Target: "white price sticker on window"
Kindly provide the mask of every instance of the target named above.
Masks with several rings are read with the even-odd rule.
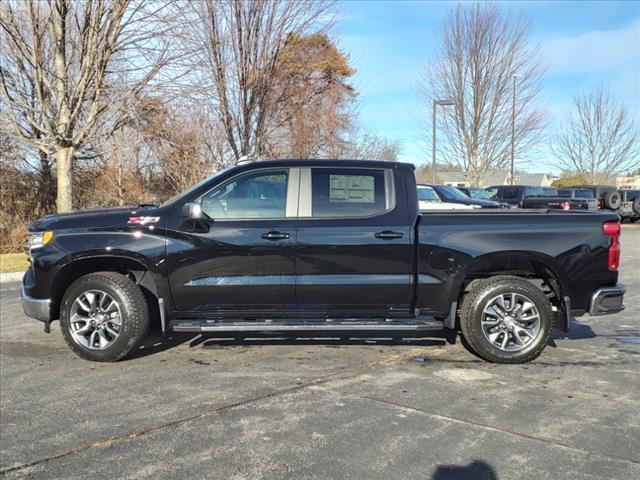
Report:
[[[366,175],[330,175],[330,202],[368,203],[375,203],[375,187],[374,176]]]

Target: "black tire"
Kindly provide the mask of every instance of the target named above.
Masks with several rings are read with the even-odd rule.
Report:
[[[116,362],[138,348],[147,333],[149,326],[149,309],[143,293],[136,283],[124,275],[113,272],[97,272],[80,277],[66,291],[62,300],[60,312],[60,325],[62,334],[70,349],[83,359],[100,362]],[[83,293],[92,290],[98,290],[106,293],[116,302],[120,310],[121,323],[117,338],[108,346],[103,349],[91,349],[82,345],[74,339],[70,320],[72,307],[76,299]]]
[[[633,212],[638,215],[640,215],[640,195],[634,199],[632,206]]]
[[[605,206],[609,209],[616,210],[620,208],[622,203],[622,200],[620,192],[616,190],[612,190],[607,192],[604,199]]]
[[[497,276],[477,282],[464,298],[460,313],[460,323],[464,339],[469,348],[480,357],[488,361],[496,363],[523,363],[531,361],[540,355],[548,342],[551,335],[554,323],[554,315],[551,304],[545,294],[540,289],[530,282],[521,278],[512,276]],[[492,299],[500,295],[512,293],[522,295],[534,304],[540,318],[539,330],[536,336],[519,351],[505,351],[490,342],[483,331],[482,322],[484,309]],[[512,339],[512,333],[503,333]]]

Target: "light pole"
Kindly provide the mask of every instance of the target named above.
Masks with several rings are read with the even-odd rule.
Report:
[[[432,183],[436,184],[436,108],[438,105],[445,106],[449,106],[454,105],[454,101],[449,99],[434,99],[433,102],[432,125],[433,130],[432,137]]]
[[[517,76],[515,73],[513,76],[513,89],[512,106],[511,147],[511,166],[510,175],[511,179],[510,184],[514,186],[515,180],[515,165],[514,161],[515,153],[515,112],[516,90],[516,80]]]

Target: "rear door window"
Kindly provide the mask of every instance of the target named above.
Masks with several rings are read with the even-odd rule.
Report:
[[[489,199],[492,200],[497,200],[499,197],[498,198],[499,188],[497,187],[491,187],[486,190]]]
[[[503,187],[502,199],[507,200],[515,200],[519,199],[518,188],[514,187]]]
[[[354,169],[332,168],[311,168],[312,196],[312,217],[322,218],[366,217],[383,213],[393,208],[395,199],[392,189],[392,172],[384,169]]]
[[[533,187],[525,187],[525,197],[535,197],[542,196],[543,192],[541,188]]]

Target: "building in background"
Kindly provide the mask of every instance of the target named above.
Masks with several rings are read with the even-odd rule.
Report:
[[[624,176],[616,177],[615,184],[618,189],[640,189],[640,175],[633,175],[631,176]]]
[[[521,185],[550,186],[554,178],[545,173],[536,173],[516,172],[513,184]],[[439,172],[438,177],[444,185],[459,187],[467,187],[471,186],[464,172]],[[510,171],[498,171],[487,174],[482,182],[481,187],[497,185],[506,185],[510,184]]]

